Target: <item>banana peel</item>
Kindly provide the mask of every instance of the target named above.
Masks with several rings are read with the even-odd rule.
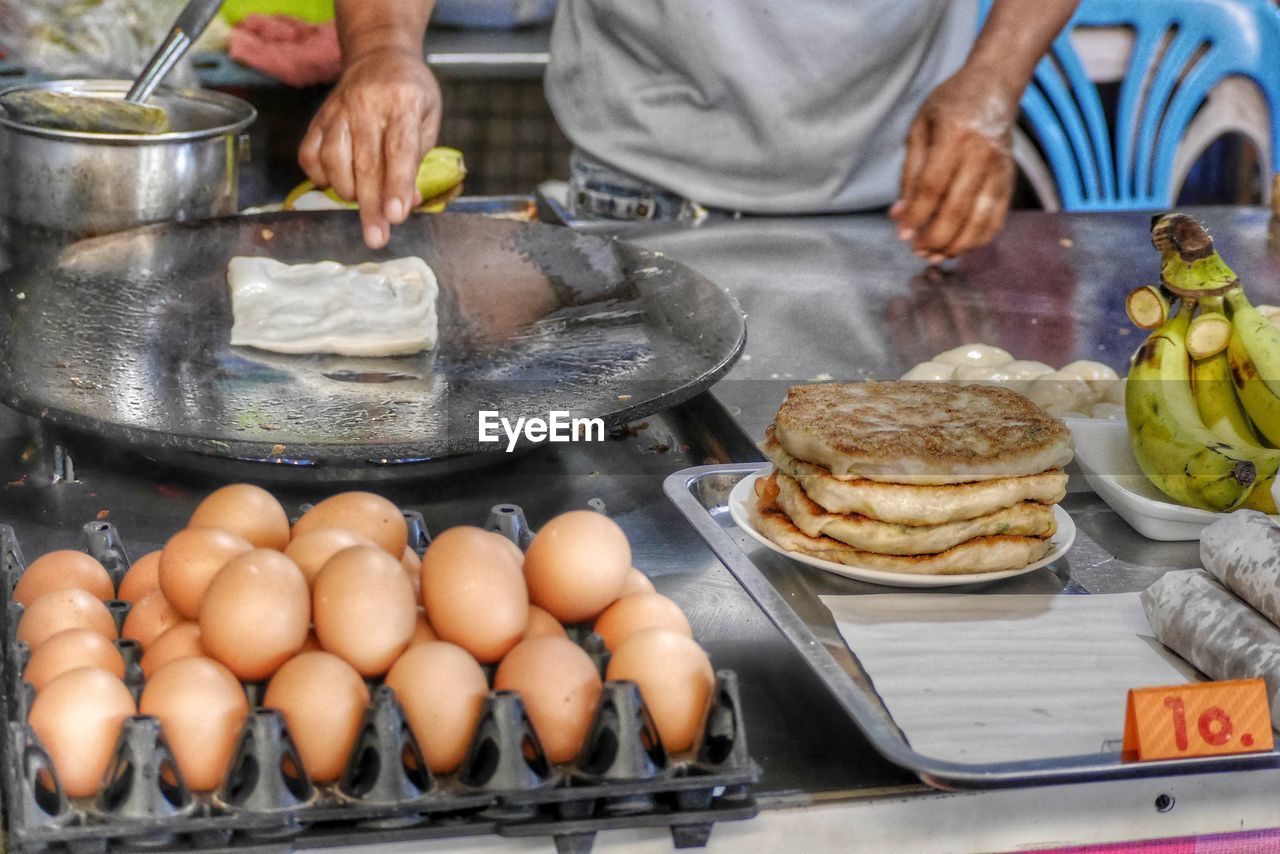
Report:
[[[430,150],[420,163],[415,182],[416,187],[424,201],[413,211],[431,213],[442,211],[449,202],[458,197],[463,189],[463,181],[467,172],[462,153],[457,149],[440,146]],[[332,188],[320,189],[311,180],[305,180],[288,193],[283,202],[284,210],[296,210],[296,204],[307,193],[320,193],[331,202],[333,207],[355,210],[359,207],[357,203],[344,199]]]

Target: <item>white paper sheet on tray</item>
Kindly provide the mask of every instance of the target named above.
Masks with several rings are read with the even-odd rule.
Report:
[[[1127,690],[1136,687],[1178,684],[1196,679],[1196,672],[1155,640],[1136,593],[1093,595],[912,594],[822,596],[846,643],[866,671],[889,712],[916,751],[930,757],[964,763],[986,763],[1081,755],[1117,749],[1122,736]]]

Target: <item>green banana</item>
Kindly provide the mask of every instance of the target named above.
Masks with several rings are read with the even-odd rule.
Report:
[[[1126,412],[1132,450],[1143,472],[1163,492],[1180,503],[1213,511],[1230,511],[1247,501],[1260,473],[1250,451],[1223,441],[1203,423],[1191,390],[1190,364],[1184,337],[1194,311],[1194,303],[1184,299],[1176,314],[1149,335],[1134,357],[1126,386]],[[1272,452],[1276,459],[1268,462],[1271,477],[1280,465],[1280,453]]]
[[[1241,290],[1237,289],[1226,295],[1232,326],[1232,332],[1227,351],[1232,376],[1239,397],[1258,432],[1271,445],[1280,447],[1280,333],[1250,304]]]
[[[466,176],[467,171],[461,151],[450,147],[437,146],[427,152],[420,164],[415,181],[417,189],[424,199],[424,203],[428,203],[460,184]]]
[[[462,152],[453,148],[438,146],[428,151],[419,165],[414,183],[423,201],[416,211],[435,212],[444,209],[448,202],[461,193],[463,181],[467,172]],[[332,187],[320,190],[309,178],[293,188],[283,200],[284,210],[294,210],[299,199],[312,192],[323,193],[335,206],[354,210],[358,208],[357,203],[343,199]]]
[[[1263,447],[1263,441],[1258,435],[1244,410],[1234,386],[1228,356],[1223,352],[1209,358],[1192,363],[1191,372],[1193,394],[1203,423],[1223,441],[1233,445]]]
[[[1265,442],[1259,435],[1243,406],[1235,387],[1228,352],[1220,352],[1207,359],[1192,362],[1191,368],[1193,393],[1203,421],[1215,435],[1232,445],[1250,452],[1258,469],[1258,480],[1241,507],[1273,514],[1277,512],[1272,490],[1276,469],[1270,461],[1280,453],[1266,454]],[[1218,296],[1199,300],[1200,316],[1221,314],[1223,301]]]
[[[1223,441],[1236,445],[1260,447],[1264,444],[1251,423],[1235,390],[1228,356],[1225,350],[1203,359],[1193,359],[1191,367],[1192,387],[1198,410],[1205,425]],[[1221,297],[1212,297],[1198,301],[1199,313],[1189,326],[1188,339],[1200,318],[1211,317],[1221,318],[1221,322],[1226,322]]]

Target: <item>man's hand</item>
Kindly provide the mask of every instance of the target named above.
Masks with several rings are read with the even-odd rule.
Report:
[[[936,88],[924,102],[908,133],[900,200],[890,209],[890,216],[898,222],[898,238],[911,241],[916,254],[934,263],[988,243],[1001,230],[1009,205],[1014,179],[1014,165],[1011,152],[1013,123],[1016,119],[1020,91],[1010,91],[995,74],[966,66]]]
[[[381,248],[388,243],[391,225],[405,221],[412,207],[420,202],[415,185],[418,166],[426,152],[435,144],[441,117],[441,88],[417,51],[386,46],[348,59],[343,75],[314,118],[299,151],[299,164],[319,187],[332,187],[341,197],[358,202],[365,241],[370,248]]]
[[[1012,133],[1019,101],[1038,64],[1073,13],[1080,0],[995,0],[964,66],[929,95],[909,131],[900,198],[889,213],[897,221],[900,239],[912,241],[914,251],[932,264],[989,242],[1003,226],[1013,186]]]

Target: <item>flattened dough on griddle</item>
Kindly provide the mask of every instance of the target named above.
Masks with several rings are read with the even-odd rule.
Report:
[[[1004,535],[977,538],[937,554],[908,556],[879,554],[861,550],[827,536],[811,537],[803,533],[776,504],[777,487],[764,478],[756,481],[758,501],[751,503],[752,521],[758,531],[784,549],[846,565],[888,572],[923,575],[966,575],[1020,569],[1042,558],[1051,548],[1050,541],[1040,538]]]
[[[230,260],[227,273],[233,316],[230,344],[289,354],[329,353],[352,356],[380,357],[411,354],[432,348],[436,344],[438,283],[433,271],[421,258],[409,257],[347,266],[333,261],[288,265],[270,258],[238,256]]]
[[[827,536],[865,551],[891,555],[924,555],[942,552],[976,538],[1006,534],[1044,538],[1052,536],[1056,529],[1052,506],[1032,502],[1023,502],[981,517],[936,525],[906,525],[882,522],[855,514],[830,514],[809,498],[796,480],[784,474],[775,474],[778,490],[777,505],[803,533],[811,537]]]
[[[1260,678],[1266,682],[1273,726],[1280,727],[1280,629],[1235,596],[1202,569],[1167,572],[1145,590],[1140,597],[1151,626],[1159,640],[1210,678],[1216,680]]]
[[[896,484],[854,477],[833,475],[824,467],[798,460],[786,452],[769,430],[763,448],[778,470],[799,480],[809,498],[832,513],[854,513],[882,521],[912,525],[936,525],[983,516],[1026,500],[1055,505],[1065,497],[1068,477],[1060,468],[1025,476],[966,483],[934,485]]]
[[[1258,511],[1243,509],[1234,511],[1205,528],[1201,535],[1200,554],[1206,570],[1225,586],[1275,624],[1280,625],[1280,530],[1268,515]]]
[[[948,484],[1029,475],[1065,466],[1073,457],[1072,435],[1065,425],[1020,394],[1000,387],[929,382],[870,382],[792,386],[774,419],[775,436],[784,449],[795,458],[824,466],[836,475],[854,475],[872,480],[913,484]]]

